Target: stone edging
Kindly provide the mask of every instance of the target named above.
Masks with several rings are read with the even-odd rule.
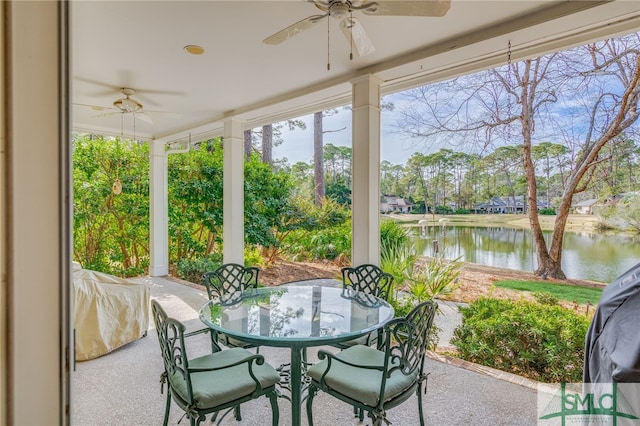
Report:
[[[539,382],[520,376],[489,367],[445,355],[441,355],[431,351],[427,351],[427,356],[432,359],[446,364],[461,368],[481,374],[487,375],[491,377],[511,383],[519,385],[535,390],[538,388]]]

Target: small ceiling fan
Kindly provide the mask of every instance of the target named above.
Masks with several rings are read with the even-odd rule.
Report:
[[[142,103],[131,97],[136,95],[136,89],[126,88],[120,88],[120,92],[126,97],[120,98],[113,102],[113,108],[93,105],[79,104],[75,105],[88,106],[97,111],[109,110],[109,112],[105,112],[97,115],[94,117],[105,117],[117,114],[133,114],[135,118],[139,118],[148,123],[153,124],[153,119],[146,113],[156,113],[171,117],[172,116],[177,117],[177,114],[165,112],[144,110]]]
[[[378,1],[366,0],[307,0],[321,10],[324,14],[310,16],[283,29],[264,39],[264,44],[276,45],[310,28],[325,18],[332,17],[338,20],[341,29],[347,40],[353,43],[359,56],[364,56],[372,53],[375,49],[359,20],[352,15],[354,11],[361,12],[366,15],[379,16],[423,16],[440,17],[445,15],[450,7],[450,0],[426,0],[418,1],[382,0]]]

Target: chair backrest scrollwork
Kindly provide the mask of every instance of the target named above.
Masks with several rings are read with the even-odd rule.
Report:
[[[212,272],[208,272],[203,275],[202,282],[206,289],[210,300],[216,297],[220,298],[222,295],[230,295],[234,293],[242,293],[245,289],[252,288],[257,288],[259,269],[255,267],[245,267],[242,265],[232,263],[228,263],[221,266]]]
[[[370,264],[365,264],[354,267],[341,268],[344,289],[349,287],[359,291],[379,297],[387,301],[391,290],[391,285],[393,281],[393,276],[381,270],[378,266]]]
[[[406,317],[395,320],[389,323],[385,328],[387,335],[387,343],[390,354],[390,365],[394,366],[389,370],[400,369],[405,376],[417,373],[422,376],[423,362],[428,345],[429,337],[437,309],[437,302],[430,300],[417,305]]]
[[[174,380],[178,378],[186,383],[188,392],[189,398],[193,398],[191,379],[188,373],[188,360],[185,348],[184,340],[185,326],[180,322],[172,318],[169,318],[164,310],[156,300],[151,300],[152,313],[159,341],[165,369],[166,377],[170,387],[174,386]]]

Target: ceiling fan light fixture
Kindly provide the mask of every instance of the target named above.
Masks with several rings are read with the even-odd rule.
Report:
[[[123,112],[127,112],[130,113],[138,111],[143,108],[142,104],[132,99],[127,96],[126,98],[122,98],[114,101],[113,105],[117,108]]]
[[[350,5],[343,3],[335,3],[330,5],[329,11],[329,15],[339,20],[346,18],[351,11]]]
[[[192,55],[201,55],[205,52],[204,48],[198,45],[186,45],[183,49],[188,53]]]

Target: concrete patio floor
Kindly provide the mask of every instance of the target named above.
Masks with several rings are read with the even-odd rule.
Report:
[[[77,363],[72,378],[72,424],[80,426],[119,425],[162,425],[166,393],[161,395],[159,378],[163,368],[156,333],[151,319],[147,336],[99,358]],[[476,366],[449,360],[428,358],[424,368],[430,373],[427,392],[423,399],[426,425],[536,425],[536,392],[531,382]],[[151,297],[157,299],[170,315],[184,322],[189,331],[204,327],[198,318],[198,308],[207,301],[206,292],[168,278],[146,278],[140,279],[151,287]],[[361,425],[353,416],[351,407],[320,392],[314,401],[314,424],[318,426]],[[262,398],[242,405],[242,421],[237,423],[231,414],[222,421],[221,425],[271,425],[271,411],[267,398]],[[412,397],[402,405],[389,411],[388,418],[395,426],[408,426],[419,425],[416,397]],[[287,349],[261,347],[260,352],[271,365],[277,366],[288,361],[289,353]],[[190,357],[206,353],[209,343],[206,337],[187,342]],[[289,401],[280,398],[280,425],[291,425]],[[169,424],[176,425],[184,413],[173,403]],[[315,360],[316,348],[311,348],[308,353],[311,360]],[[307,425],[305,408],[303,410],[303,424]],[[180,424],[188,424],[186,417]],[[365,424],[372,423],[365,418]]]

